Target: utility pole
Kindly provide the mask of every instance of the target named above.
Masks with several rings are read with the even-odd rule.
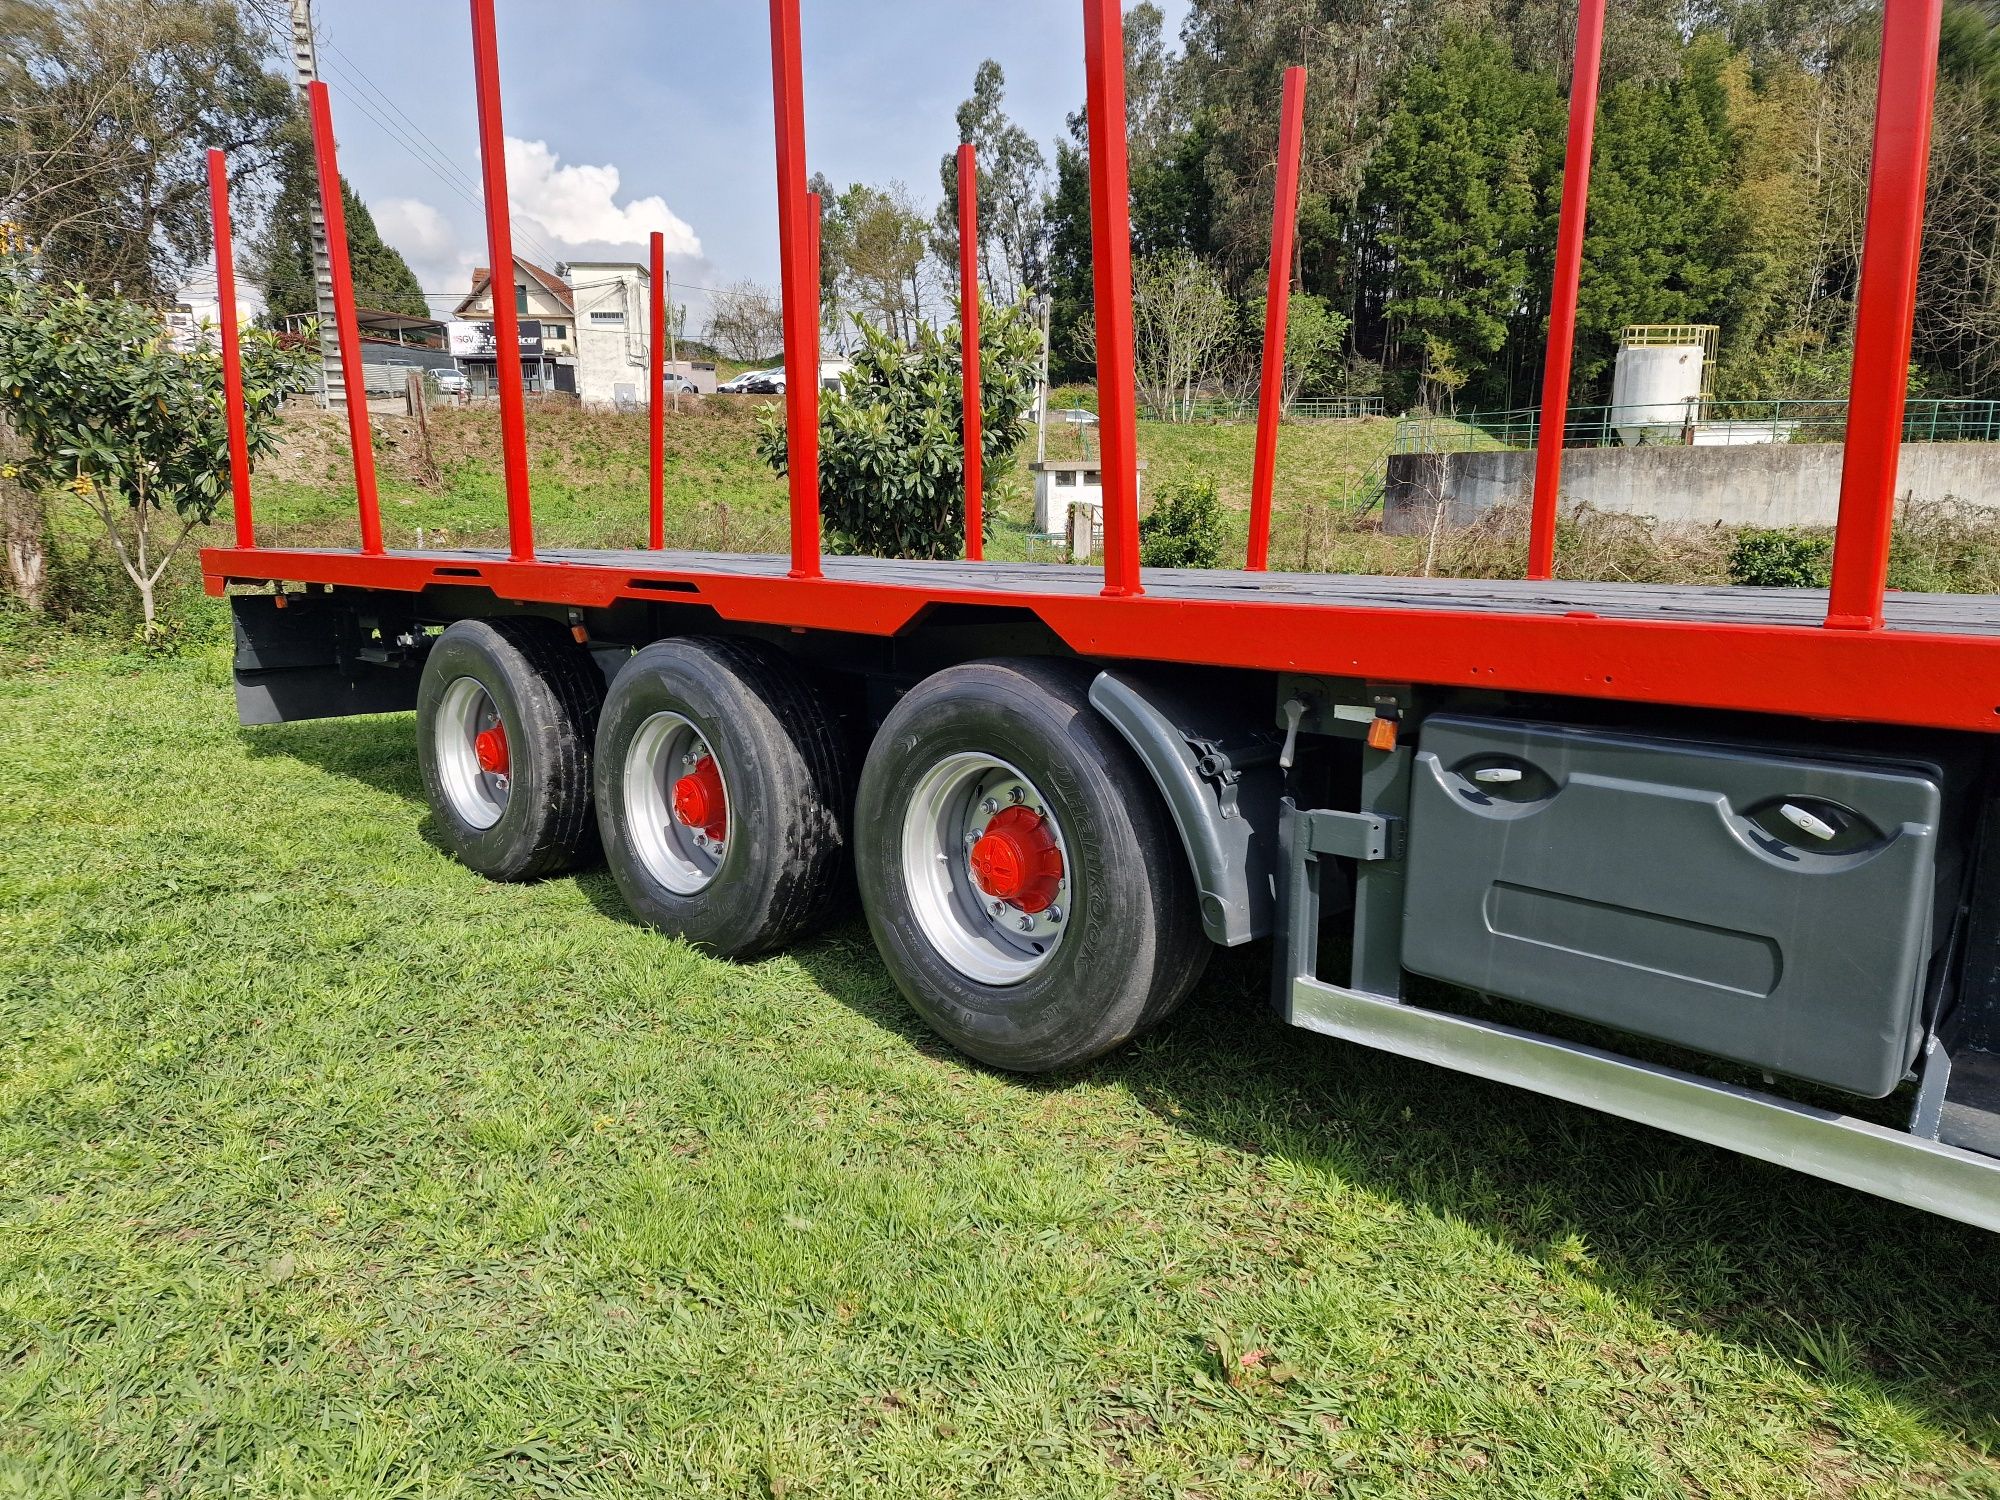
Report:
[[[1035,306],[1039,316],[1041,340],[1041,349],[1037,393],[1037,444],[1036,463],[1043,463],[1046,459],[1048,383],[1052,297],[1047,291],[1035,298]]]
[[[675,309],[672,297],[670,272],[662,270],[665,316],[664,321],[668,350],[668,367],[676,374],[672,398],[673,411],[679,414],[679,373],[676,367],[678,363],[675,332]]]
[[[316,194],[312,199],[309,216],[313,246],[315,291],[322,367],[321,404],[331,410],[345,410],[345,386],[338,344],[331,268],[323,213]],[[291,0],[295,77],[302,104],[310,85],[319,79],[310,0]]]

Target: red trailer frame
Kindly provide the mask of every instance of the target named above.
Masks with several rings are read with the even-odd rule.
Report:
[[[932,563],[822,555],[819,503],[819,202],[807,189],[798,0],[770,0],[789,455],[790,552],[755,556],[663,551],[659,333],[665,268],[655,239],[648,549],[538,551],[533,540],[519,365],[499,361],[509,549],[385,550],[377,511],[358,356],[346,360],[362,547],[358,551],[256,545],[243,447],[231,444],[238,544],[201,553],[207,590],[276,589],[237,598],[239,704],[247,723],[411,707],[460,734],[460,778],[514,774],[509,745],[473,690],[473,639],[526,642],[571,705],[602,700],[595,750],[552,751],[539,762],[600,777],[543,805],[590,809],[599,830],[688,826],[717,848],[730,768],[709,739],[778,703],[816,744],[818,801],[784,827],[827,861],[840,817],[837,730],[807,681],[776,676],[703,729],[673,710],[674,807],[635,815],[608,790],[623,774],[611,702],[630,710],[697,659],[775,675],[810,663],[863,682],[852,713],[882,723],[858,795],[865,804],[880,749],[919,743],[885,726],[998,673],[1068,685],[1058,721],[1120,735],[1149,781],[1120,784],[1172,815],[1198,898],[1136,898],[1096,918],[1099,928],[1177,912],[1151,956],[1186,952],[1188,908],[1211,943],[1278,937],[1277,1000],[1291,1024],[1566,1098],[2000,1229],[2000,1047],[1922,987],[1964,979],[1962,940],[2000,944],[2000,874],[1948,886],[1933,866],[1894,891],[1907,919],[1877,943],[1828,903],[1809,942],[1767,940],[1779,961],[1918,955],[1915,981],[1849,986],[1848,1019],[1877,999],[1903,1007],[1853,1078],[1770,1066],[1873,1097],[1920,1078],[1909,1132],[1402,998],[1406,971],[1466,984],[1464,965],[1423,967],[1403,943],[1441,940],[1403,910],[1420,838],[1439,839],[1413,813],[1417,762],[1439,746],[1547,735],[1580,760],[1625,754],[1677,766],[1654,783],[1596,777],[1655,807],[1705,806],[1697,767],[1726,761],[1751,806],[1816,840],[1874,826],[1811,790],[1871,774],[1980,829],[1943,829],[1944,812],[1890,818],[1911,844],[1950,836],[1954,858],[2000,821],[1962,738],[1916,731],[2000,732],[2000,610],[1990,598],[1885,594],[1942,0],[1888,0],[1832,590],[1739,590],[1551,581],[1563,432],[1605,0],[1581,0],[1528,579],[1496,582],[1266,572],[1304,77],[1288,74],[1277,155],[1266,357],[1248,567],[1244,571],[1141,569],[1121,0],[1083,0],[1105,543],[1103,568],[980,562],[975,169],[960,153],[967,560]],[[1049,935],[1069,854],[1024,772],[983,803],[984,829],[852,813],[858,836],[896,826],[928,880],[957,860],[1039,881],[1035,907],[980,877],[992,916]],[[497,282],[511,263],[492,0],[471,0],[489,242]],[[356,350],[327,94],[314,84],[313,119],[344,350]],[[1334,864],[1353,898],[1349,982],[1319,975],[1322,875]],[[1613,854],[1586,813],[1584,833],[1501,843],[1530,857]],[[1529,772],[1460,750],[1467,794],[1443,805],[1499,805],[1472,781],[1519,782]],[[1433,899],[1480,975],[1478,901]],[[1714,820],[1731,858],[1780,860],[1749,829]],[[211,159],[219,269],[230,272],[224,163]],[[1822,779],[1775,797],[1754,769]],[[1558,902],[1638,915],[1641,906],[1579,898],[1544,884]],[[495,293],[499,346],[515,342],[512,298]],[[240,389],[240,349],[226,324],[222,352],[231,389]],[[2000,1037],[2000,986],[1987,986],[1978,1018]],[[1703,885],[1704,870],[1647,871],[1656,884]],[[1081,704],[1072,663],[1048,663],[1065,651],[1096,670]],[[1913,892],[1957,898],[1957,911],[1910,908]],[[1260,673],[1261,706],[1222,668]],[[1690,1041],[1695,1050],[1761,1065],[1764,1056]],[[1777,904],[1792,914],[1815,904],[1791,884]],[[869,917],[875,864],[855,858]],[[1621,972],[1677,980],[1642,957]],[[1664,868],[1683,823],[1654,841]],[[949,838],[933,858],[909,828]],[[522,730],[577,732],[582,715]],[[1617,815],[1658,832],[1658,810]],[[1702,919],[1662,915],[1684,938]],[[1120,869],[1151,862],[1128,843]]]
[[[1078,568],[893,564],[821,559],[817,472],[818,295],[806,174],[798,0],[770,0],[786,343],[791,555],[786,570],[749,569],[679,554],[538,557],[535,550],[519,371],[499,362],[510,549],[506,556],[384,550],[356,358],[348,360],[361,551],[252,546],[246,505],[239,545],[202,551],[206,588],[293,583],[410,592],[473,581],[503,599],[580,607],[659,597],[669,587],[733,620],[799,629],[891,636],[938,606],[999,604],[1031,614],[1081,654],[1756,712],[1993,732],[2000,729],[2000,615],[1978,599],[1883,601],[1942,0],[1888,0],[1855,354],[1854,383],[1830,608],[1808,590],[1784,596],[1592,584],[1461,586],[1414,580],[1334,580],[1312,574],[1140,574],[1121,21],[1118,0],[1084,0],[1105,512],[1102,590],[1086,591]],[[1563,394],[1555,378],[1570,342],[1596,71],[1591,62],[1604,0],[1584,0],[1562,224],[1563,245],[1550,332],[1550,413]],[[492,1],[471,0],[491,263],[511,264]],[[330,194],[337,299],[352,302],[341,242],[330,115],[323,84],[314,89],[315,145]],[[1552,543],[1560,442],[1546,427],[1535,504],[1536,558]],[[496,337],[507,348],[515,318],[509,298],[495,296]]]

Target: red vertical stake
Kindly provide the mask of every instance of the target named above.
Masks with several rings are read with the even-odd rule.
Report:
[[[1858,295],[1854,354],[1827,627],[1875,630],[1881,628],[1911,348],[1941,19],[1942,0],[1886,0],[1867,215]]]
[[[206,153],[218,291],[220,337],[224,384],[225,412],[236,547],[250,548],[255,546],[247,434],[226,158],[224,151],[215,148]]]
[[[664,237],[660,231],[650,236],[650,330],[651,350],[649,380],[649,548],[657,550],[664,548],[664,435],[666,326]]]
[[[1542,581],[1553,577],[1557,514],[1583,250],[1606,0],[1581,0],[1570,99],[1570,110],[1555,269],[1551,303],[1531,518],[1528,578]]]
[[[977,172],[974,146],[962,142],[957,152],[962,394],[965,500],[965,550],[968,560],[983,560],[983,502],[982,403],[980,343],[980,289],[977,271],[978,218],[977,213]]]
[[[471,19],[484,204],[490,266],[489,280],[496,348],[495,376],[499,395],[504,481],[512,561],[532,561],[535,556],[525,420],[525,404],[519,350],[519,319],[513,298],[514,270],[497,47],[493,0],[471,0]]]
[[[770,10],[785,366],[787,375],[786,412],[792,562],[789,577],[809,579],[821,577],[820,551],[818,420],[819,277],[817,267],[817,229],[806,186],[801,43],[798,0],[770,0]]]
[[[327,86],[314,80],[308,92],[318,183],[327,241],[356,493],[362,553],[377,556],[384,551],[361,349],[340,180]]]
[[[1284,73],[1262,365],[1247,563],[1248,570],[1263,571],[1267,566],[1272,502],[1283,395],[1284,362],[1291,277],[1291,255],[1298,208],[1306,69],[1294,66]]]
[[[1137,460],[1128,151],[1121,0],[1083,0],[1089,161],[1091,184],[1094,300],[1104,518],[1106,596],[1141,595],[1137,517]]]

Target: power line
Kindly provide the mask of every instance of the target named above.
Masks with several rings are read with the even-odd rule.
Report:
[[[407,120],[409,116],[379,86],[374,84],[336,45],[328,41],[328,49],[347,61],[349,68],[329,59],[333,68],[354,88],[347,98],[391,140],[470,206],[484,215],[485,206],[470,178],[412,121],[410,126],[429,143],[435,156],[418,146],[410,136],[373,106],[362,89],[373,90],[393,112]],[[516,231],[540,259],[553,263],[562,259],[522,226]]]

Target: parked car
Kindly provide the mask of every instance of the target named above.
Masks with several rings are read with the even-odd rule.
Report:
[[[1082,408],[1058,408],[1048,410],[1048,420],[1052,423],[1084,426],[1091,425],[1098,425],[1099,419],[1096,413]]]
[[[440,394],[455,396],[467,394],[470,388],[468,379],[462,371],[455,369],[438,369],[430,372],[432,381]]]
[[[735,394],[744,394],[751,393],[756,382],[775,372],[766,370],[747,370],[725,382],[720,383],[717,388],[718,393]]]
[[[698,387],[689,377],[675,373],[668,373],[663,378],[663,390],[668,394],[700,394]]]

